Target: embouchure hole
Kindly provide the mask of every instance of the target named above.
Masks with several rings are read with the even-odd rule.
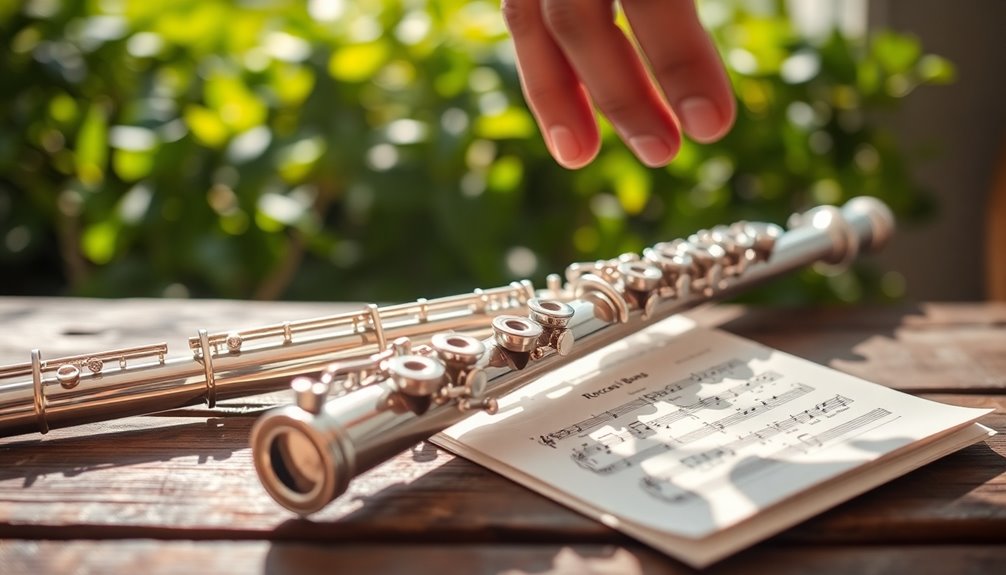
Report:
[[[558,303],[550,301],[546,301],[541,303],[541,307],[548,310],[553,311],[557,311],[562,308]]]
[[[640,265],[636,265],[630,266],[630,270],[634,272],[642,274],[643,273],[648,269],[644,266]]]
[[[505,322],[506,326],[516,331],[523,331],[527,329],[526,325],[519,321],[515,320],[509,320]]]

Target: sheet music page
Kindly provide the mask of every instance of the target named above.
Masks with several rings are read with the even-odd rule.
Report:
[[[551,374],[501,400],[498,415],[478,414],[445,431],[433,441],[464,455],[478,453],[477,461],[496,461],[496,471],[518,470],[533,489],[536,481],[572,495],[615,523],[628,521],[677,536],[699,539],[752,517],[762,509],[880,457],[970,423],[988,411],[944,405],[910,396],[716,330],[697,327],[687,318],[673,317]]]

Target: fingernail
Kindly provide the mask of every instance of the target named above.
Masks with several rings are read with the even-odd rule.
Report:
[[[571,131],[563,125],[555,125],[548,129],[553,151],[559,163],[567,167],[573,167],[581,154],[581,147],[577,140]]]
[[[694,139],[703,142],[712,141],[718,137],[722,128],[720,115],[713,103],[704,97],[691,97],[684,100],[679,104],[678,109],[685,132]]]
[[[671,148],[661,139],[657,137],[649,135],[635,136],[629,139],[629,144],[636,155],[646,164],[651,167],[659,167],[665,165],[671,160],[672,152]]]

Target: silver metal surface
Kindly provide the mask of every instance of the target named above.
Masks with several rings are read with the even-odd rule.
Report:
[[[221,400],[284,389],[294,377],[320,374],[329,363],[341,359],[368,356],[386,349],[389,340],[403,337],[424,341],[441,330],[485,334],[492,316],[510,312],[523,312],[534,291],[528,282],[515,282],[507,286],[460,295],[383,307],[368,305],[361,311],[265,326],[248,330],[211,333],[201,330],[188,342],[192,354],[166,359],[168,347],[163,343],[44,360],[41,352],[33,351],[29,362],[0,367],[0,436],[35,432],[45,433],[51,428],[167,410],[202,403],[212,407]]]
[[[496,399],[557,368],[619,340],[662,319],[718,297],[732,294],[794,269],[817,262],[848,264],[862,251],[876,251],[892,236],[894,220],[885,204],[874,198],[856,198],[840,209],[820,207],[793,219],[793,226],[788,232],[773,224],[743,222],[698,232],[688,239],[662,243],[645,251],[642,258],[631,253],[612,260],[569,266],[565,286],[553,275],[537,300],[528,301],[528,318],[501,316],[493,320],[494,336],[483,340],[484,352],[462,369],[441,358],[445,365],[445,380],[426,402],[418,402],[402,394],[394,378],[362,363],[343,362],[330,365],[323,378],[351,390],[331,400],[317,413],[292,406],[275,409],[260,417],[253,428],[251,442],[256,470],[266,490],[278,503],[302,515],[317,511],[344,491],[352,478],[462,419],[473,409],[496,410]],[[475,389],[466,378],[476,370],[484,374],[484,384]],[[551,310],[564,317],[560,326],[547,312]],[[433,350],[421,346],[415,353],[433,355]],[[657,269],[661,276],[655,279],[649,269]]]

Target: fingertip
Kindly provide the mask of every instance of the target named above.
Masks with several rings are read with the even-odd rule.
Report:
[[[658,168],[668,165],[676,155],[679,148],[680,141],[667,142],[667,139],[651,135],[637,135],[629,138],[628,143],[630,148],[637,157],[647,166],[653,168]]]
[[[675,109],[685,132],[689,137],[701,143],[711,143],[719,140],[732,128],[734,113],[731,105],[726,111],[721,110],[713,101],[703,96],[691,96],[681,101]]]
[[[548,147],[554,159],[562,166],[568,169],[579,169],[590,163],[598,154],[600,145],[599,138],[592,135],[577,135],[567,126],[560,124],[556,124],[549,127],[546,132],[548,136]]]

